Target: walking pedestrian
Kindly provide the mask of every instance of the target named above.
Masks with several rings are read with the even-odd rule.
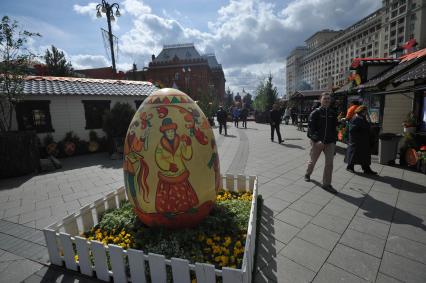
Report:
[[[238,107],[234,107],[232,113],[233,118],[234,122],[234,126],[238,128],[239,119],[240,117],[239,118],[240,114],[240,109]]]
[[[308,121],[308,136],[310,139],[311,146],[310,155],[310,160],[308,163],[308,167],[305,176],[305,181],[310,181],[310,177],[317,161],[322,152],[324,152],[325,158],[325,166],[323,174],[322,188],[334,194],[338,192],[331,186],[333,166],[337,136],[337,124],[338,126],[337,114],[334,110],[330,108],[331,98],[329,93],[323,93],[321,97],[321,106],[313,111],[310,115]]]
[[[217,114],[216,114],[219,125],[219,134],[222,134],[222,128],[224,128],[225,136],[227,136],[227,124],[226,126],[228,113],[224,110],[222,106],[220,106],[218,111]]]
[[[278,138],[278,142],[281,144],[283,142],[280,131],[281,118],[282,114],[279,108],[279,105],[277,104],[273,104],[273,108],[270,112],[270,116],[271,136],[271,140],[273,143],[274,139],[274,133],[276,130]]]
[[[291,110],[291,115],[292,125],[296,125],[297,121],[297,112],[295,107],[292,107]]]
[[[240,116],[242,123],[242,127],[245,127],[243,128],[247,129],[247,124],[248,110],[245,106],[241,111]]]
[[[362,105],[355,110],[354,116],[349,124],[349,137],[348,148],[347,148],[345,161],[347,162],[347,170],[355,174],[354,165],[359,164],[362,168],[365,174],[376,175],[377,173],[370,168],[371,163],[370,136],[370,124],[368,120],[368,110],[366,106]]]
[[[290,124],[289,123],[290,117],[290,109],[288,106],[285,110],[284,115],[284,120],[286,125]]]

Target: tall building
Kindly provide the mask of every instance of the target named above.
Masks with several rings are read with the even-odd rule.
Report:
[[[212,92],[222,101],[225,93],[225,76],[221,64],[219,64],[214,54],[206,54],[202,55],[198,52],[193,43],[183,44],[165,45],[157,57],[152,54],[152,60],[143,73],[145,79],[159,84],[164,87],[173,87],[181,90],[188,94],[196,101],[200,94]],[[128,76],[132,76],[131,71]]]
[[[417,42],[417,48],[426,48],[426,0],[384,0],[381,8],[349,27],[341,31],[323,30],[316,33],[305,41],[306,46],[295,48],[287,58],[286,88],[287,96],[300,89],[330,89],[344,84],[349,74],[349,68],[353,58],[368,58],[393,57],[397,55],[391,52],[400,47],[406,42],[413,39]]]

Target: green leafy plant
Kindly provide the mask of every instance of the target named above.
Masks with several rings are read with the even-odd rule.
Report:
[[[278,96],[278,92],[277,88],[273,85],[272,80],[273,78],[271,74],[270,74],[266,80],[260,82],[256,90],[256,96],[253,103],[255,110],[259,111],[261,112],[266,111],[271,109],[273,104],[277,101]]]
[[[11,20],[8,16],[4,16],[1,21],[0,26],[0,111],[0,131],[10,131],[12,126],[12,119],[14,110],[22,95],[23,85],[25,76],[29,73],[28,66],[34,57],[34,55],[25,47],[29,39],[40,35],[38,33],[34,33],[24,30],[22,30],[17,21]]]
[[[118,137],[125,137],[130,123],[135,113],[132,107],[127,103],[119,103],[119,102],[114,105],[112,109],[105,114],[103,118],[103,129],[107,135],[111,138]]]

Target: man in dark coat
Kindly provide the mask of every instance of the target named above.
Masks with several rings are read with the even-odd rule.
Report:
[[[274,104],[273,107],[273,108],[270,112],[270,116],[271,136],[271,141],[274,141],[274,133],[276,130],[278,138],[278,142],[281,144],[283,141],[281,137],[280,128],[282,114],[279,108],[278,104]]]
[[[226,126],[227,118],[228,114],[227,113],[223,108],[224,107],[220,106],[218,111],[217,114],[217,118],[219,125],[219,134],[222,134],[222,128],[224,128],[225,136],[227,136],[227,124]]]
[[[370,138],[370,124],[367,118],[367,107],[363,105],[356,108],[355,115],[352,119],[349,124],[349,141],[345,160],[347,163],[347,170],[355,174],[354,165],[357,164],[361,165],[362,169],[365,174],[376,175],[377,173],[370,168],[371,163]]]
[[[310,181],[310,176],[321,153],[324,152],[325,158],[325,165],[323,175],[323,183],[322,185],[324,189],[332,193],[338,193],[331,185],[336,142],[337,140],[337,127],[338,123],[337,114],[330,106],[331,100],[330,94],[324,92],[321,97],[321,106],[313,111],[310,115],[308,121],[308,136],[311,141],[310,161],[308,163],[308,167],[305,176],[305,181]]]
[[[247,124],[248,110],[245,106],[241,111],[240,116],[242,123],[242,127],[247,128]]]

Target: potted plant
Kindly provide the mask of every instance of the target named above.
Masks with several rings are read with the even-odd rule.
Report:
[[[99,144],[98,137],[96,132],[92,130],[89,134],[89,138],[88,151],[91,152],[95,152],[99,150]]]
[[[415,133],[417,125],[417,120],[413,112],[409,112],[406,119],[403,123],[404,131],[404,133],[411,133],[409,134]]]
[[[44,146],[48,155],[51,155],[57,157],[59,152],[58,148],[58,144],[54,141],[53,137],[51,134],[47,134],[44,139],[43,142],[44,142]]]
[[[69,132],[67,132],[63,140],[63,150],[66,156],[71,156],[75,154],[77,145],[80,143],[80,138],[75,134],[71,131]]]

